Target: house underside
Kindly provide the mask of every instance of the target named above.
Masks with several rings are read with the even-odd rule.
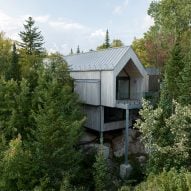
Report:
[[[126,122],[126,109],[108,107],[100,106],[83,105],[84,113],[85,113],[87,117],[87,120],[85,126],[86,128],[101,132],[101,118],[103,121],[103,127],[102,131],[104,132],[109,131],[121,129],[125,128]],[[138,115],[139,109],[135,108],[137,109],[131,109],[129,112],[129,127],[133,126],[133,125],[138,117]]]

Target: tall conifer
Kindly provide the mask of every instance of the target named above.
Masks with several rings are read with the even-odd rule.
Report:
[[[20,45],[27,53],[28,54],[33,55],[31,54],[41,53],[43,51],[43,47],[42,47],[44,43],[43,40],[44,40],[42,34],[41,36],[41,31],[38,31],[38,27],[35,27],[35,22],[32,17],[29,17],[27,21],[26,19],[26,24],[24,24],[24,31],[21,31],[19,34],[20,37],[22,41],[23,42],[19,43]]]

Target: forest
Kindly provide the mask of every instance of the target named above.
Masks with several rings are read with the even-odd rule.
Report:
[[[121,179],[118,173],[104,157],[101,144],[99,150],[87,155],[79,145],[79,141],[84,131],[83,126],[87,117],[82,113],[82,105],[78,96],[73,91],[73,81],[69,73],[68,65],[60,53],[49,53],[44,47],[44,38],[32,17],[28,18],[23,25],[23,29],[19,33],[20,41],[15,41],[7,37],[3,30],[0,34],[0,190],[5,191],[101,191],[191,191],[191,0],[162,0],[151,2],[148,13],[154,20],[154,24],[141,38],[133,40],[132,47],[145,67],[156,67],[160,69],[160,95],[155,106],[148,101],[143,99],[143,105],[140,111],[140,118],[136,123],[135,128],[139,129],[142,136],[142,140],[148,152],[146,165],[140,169],[141,173],[133,175],[126,179]],[[124,44],[121,40],[115,39],[110,44],[109,33],[107,29],[105,42],[97,47],[97,50],[123,46]],[[81,52],[78,46],[77,53]]]

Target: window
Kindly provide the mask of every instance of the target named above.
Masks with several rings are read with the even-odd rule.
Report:
[[[128,77],[117,77],[116,82],[116,92],[117,100],[122,100],[131,98],[130,97],[130,78]]]
[[[125,110],[116,108],[104,107],[104,123],[107,123],[116,121],[120,121],[125,120]]]

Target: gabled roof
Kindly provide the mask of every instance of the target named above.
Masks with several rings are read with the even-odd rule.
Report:
[[[125,47],[115,48],[111,48],[103,50],[97,51],[92,51],[85,53],[77,54],[66,56],[64,58],[68,64],[69,66],[70,71],[88,71],[107,70],[114,70],[115,67],[119,62],[128,50],[129,50],[130,46],[123,46]]]

